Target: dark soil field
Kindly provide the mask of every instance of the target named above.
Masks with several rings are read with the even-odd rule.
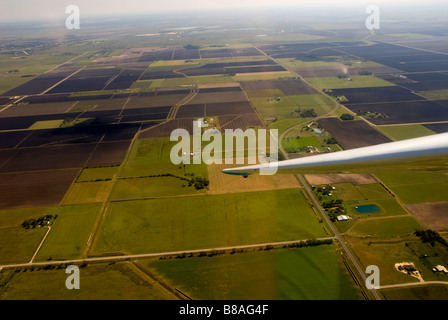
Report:
[[[247,101],[247,97],[242,90],[236,91],[209,92],[204,92],[201,90],[199,94],[195,96],[192,100],[187,103],[190,104],[194,104],[215,103],[236,102],[243,101]]]
[[[280,71],[285,71],[285,69],[277,64],[271,60],[266,60],[262,61],[235,62],[225,63],[212,63],[204,65],[199,67],[195,67],[182,70],[182,73],[188,76],[200,76],[209,75],[226,74],[249,73],[261,72]]]
[[[389,142],[390,140],[363,121],[341,121],[337,118],[325,118],[318,120],[318,123],[324,127],[338,142],[339,145],[345,149],[351,149],[379,144]]]
[[[206,104],[206,114],[208,117],[213,116],[217,116],[237,114],[246,114],[255,112],[251,105],[248,101],[240,101],[242,102],[219,103],[212,103]]]
[[[174,51],[173,47],[172,49],[168,49],[155,51],[149,52],[144,52],[138,60],[138,62],[150,62],[160,60],[172,60]]]
[[[71,78],[66,80],[60,84],[49,91],[49,93],[59,93],[74,92],[95,91],[99,91],[104,89],[106,85],[110,78],[111,77],[96,77],[94,78],[77,79]]]
[[[193,132],[193,122],[196,118],[186,119],[179,119],[171,120],[165,123],[155,126],[139,135],[139,138],[153,138],[170,137],[172,132],[177,129],[184,129],[188,131],[191,135]]]
[[[343,104],[359,104],[363,103],[386,102],[403,101],[407,101],[426,100],[420,96],[414,94],[409,90],[401,87],[395,86],[391,86],[389,87],[377,87],[361,88],[339,89],[333,89],[332,96],[345,96],[349,101]]]
[[[65,78],[74,72],[80,69],[79,67],[67,67],[61,66],[53,70],[38,76],[27,82],[3,94],[3,96],[13,96],[22,95],[39,94],[43,92],[49,88]]]
[[[368,112],[376,112],[387,115],[387,118],[369,119],[372,123],[379,125],[384,124],[418,123],[444,121],[448,121],[448,107],[442,105],[436,102],[425,100],[422,101],[415,101],[391,103],[365,104],[353,105],[347,105],[348,108],[355,112],[361,111]]]
[[[30,133],[31,132],[25,131],[12,131],[8,132],[0,132],[0,149],[4,149],[13,148],[16,146],[26,138]],[[1,161],[0,164],[1,166]]]
[[[176,117],[177,119],[188,118],[192,118],[205,117],[206,115],[206,111],[205,104],[189,104],[187,105],[181,106],[178,111]]]
[[[0,173],[18,172],[22,172],[42,170],[51,170],[71,168],[82,168],[95,148],[96,144],[93,144],[64,145],[62,146],[44,147],[22,148],[0,168]]]
[[[116,165],[120,165],[124,159],[124,158],[131,143],[131,140],[126,141],[103,142],[99,144],[91,156],[86,165],[86,167],[111,166]]]
[[[70,108],[77,102],[69,101],[63,102],[44,103],[36,104],[21,104],[12,106],[0,113],[0,117],[11,117],[30,116],[37,115],[54,114],[58,114],[66,112],[70,110]]]
[[[4,174],[0,174],[0,209],[6,209],[41,206],[51,206],[58,205],[76,177],[80,169],[70,169],[68,170],[60,170],[39,172]]]
[[[448,132],[448,123],[436,123],[432,124],[429,124],[423,125],[427,128],[437,133],[443,133]]]
[[[48,129],[30,131],[26,131],[28,135],[27,139],[17,146],[21,148],[30,147],[77,144],[99,142],[105,133],[109,130],[111,126],[107,125],[101,126],[83,126],[66,128]]]
[[[257,127],[260,128],[264,128],[264,125],[256,113],[251,113],[247,114],[239,115],[223,116],[219,116],[220,127],[223,134],[226,129],[230,129],[234,130],[238,129],[245,130],[249,128],[253,128]]]
[[[200,59],[199,51],[195,49],[181,49],[177,48],[174,52],[173,60],[181,60],[196,59]]]

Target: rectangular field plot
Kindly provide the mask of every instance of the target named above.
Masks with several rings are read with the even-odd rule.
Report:
[[[231,255],[219,255],[211,258],[206,257],[182,259],[152,260],[144,260],[140,262],[158,274],[162,275],[169,283],[187,294],[194,299],[241,300],[249,299],[272,300],[299,300],[303,299],[356,300],[363,298],[359,292],[339,257],[335,246],[325,246],[320,247],[239,253]]]
[[[393,139],[394,140],[402,140],[415,138],[425,136],[431,135],[435,134],[435,132],[422,125],[400,125],[398,126],[385,126],[377,127],[377,129]]]
[[[70,101],[64,102],[47,103],[37,104],[27,104],[12,106],[0,113],[0,117],[12,117],[27,116],[49,114],[58,114],[68,112],[71,108],[76,102]]]
[[[423,125],[427,128],[437,133],[443,133],[448,132],[448,123],[436,123],[432,124],[429,124]]]
[[[194,118],[205,117],[206,115],[205,109],[206,104],[187,104],[189,105],[184,105],[180,107],[176,115],[177,120],[178,119],[187,118]]]
[[[243,101],[239,102],[219,103],[210,103],[206,104],[206,116],[210,117],[211,116],[233,115],[234,114],[247,114],[254,113],[254,110],[251,105],[248,101]]]
[[[146,96],[132,97],[127,104],[125,109],[146,108],[150,107],[171,106],[176,104],[184,99],[188,96],[189,91],[184,93],[163,94],[159,94],[155,96]]]
[[[32,132],[28,132],[28,136],[26,140],[21,143],[18,147],[27,147],[48,146],[57,145],[78,144],[99,142],[105,133],[111,129],[111,126],[106,125],[102,126],[85,126],[64,128],[36,130]]]
[[[48,147],[41,147],[25,148],[21,149],[0,168],[0,173],[15,172],[22,172],[38,170],[50,170],[70,168],[82,168],[95,148],[96,144],[80,144],[78,145],[72,145]]]
[[[406,204],[415,204],[427,202],[440,202],[447,201],[448,197],[448,178],[446,175],[439,173],[414,173],[405,172],[401,173],[379,173],[375,175],[397,196]]]
[[[245,130],[249,128],[263,128],[265,127],[259,117],[257,113],[250,113],[241,115],[223,116],[218,116],[221,130],[222,134],[226,129],[234,129],[232,130],[240,129]]]
[[[48,214],[59,215],[52,228],[36,257],[36,261],[45,261],[50,258],[55,260],[80,258],[83,249],[89,237],[101,206],[100,204],[89,204],[87,205],[65,206],[54,207],[48,210]]]
[[[239,91],[231,90],[233,91],[213,92],[209,92],[203,93],[201,92],[197,95],[190,101],[189,100],[188,104],[214,103],[236,102],[243,101],[247,101],[247,98],[243,91]]]
[[[391,140],[386,137],[363,121],[347,121],[345,122],[341,121],[337,118],[325,118],[318,121],[338,142],[344,149],[350,149],[390,142]]]
[[[318,92],[302,80],[274,80],[270,81],[266,80],[264,81],[256,81],[242,82],[241,87],[245,90],[253,90],[274,89],[278,89],[282,91],[286,95],[293,95],[314,94],[318,93]]]
[[[227,246],[313,238],[326,236],[325,232],[303,194],[300,190],[290,189],[286,190],[205,196],[193,196],[176,198],[118,202],[111,203],[107,212],[105,220],[95,245],[95,253],[104,252],[119,251],[132,253],[155,252],[165,252],[182,250],[208,248]],[[238,211],[228,211],[229,207],[238,208]],[[280,203],[282,210],[278,210]]]
[[[401,87],[395,86],[388,87],[359,88],[341,89],[333,89],[331,95],[336,96],[342,96],[346,97],[348,101],[346,104],[358,104],[365,103],[384,102],[405,101],[426,100],[419,96],[414,94],[409,90]]]
[[[79,170],[74,169],[72,170],[63,170],[27,173],[5,174],[0,174],[0,209],[6,209],[27,207],[40,206],[47,206],[58,205],[65,193],[69,188],[71,184],[78,174]]]
[[[103,142],[99,144],[94,152],[93,152],[86,165],[88,167],[109,166],[120,165],[124,159],[130,145],[132,141],[117,141],[113,142]]]
[[[426,203],[407,205],[406,208],[420,221],[426,226],[433,230],[440,231],[444,231],[448,229],[448,202],[434,202],[432,203]]]
[[[63,269],[39,270],[20,272],[8,281],[8,290],[0,292],[0,299],[5,300],[20,300],[24,299],[35,300],[95,300],[99,299],[124,300],[174,300],[179,298],[163,287],[154,283],[150,283],[142,280],[139,269],[129,262],[118,262],[114,264],[105,263],[103,264],[91,264],[81,269],[82,276],[81,290],[68,290],[64,284],[67,277]],[[105,291],[103,288],[109,288]]]
[[[366,118],[371,122],[378,125],[387,124],[421,123],[444,121],[448,121],[448,107],[444,106],[437,102],[424,100],[422,101],[411,101],[407,102],[385,103],[363,104],[351,104],[346,106],[355,113],[360,111],[373,113],[377,112],[386,116],[382,118]]]
[[[361,76],[351,76],[350,79],[352,80],[340,79],[337,77],[331,77],[313,78],[307,79],[312,85],[320,90],[325,89],[342,89],[349,88],[382,87],[393,86],[394,84],[372,76]]]
[[[210,181],[209,194],[215,194],[234,193],[284,189],[297,188],[295,189],[302,187],[294,175],[279,174],[277,175],[254,175],[247,179],[230,175],[224,174],[221,171],[226,168],[232,167],[232,165],[220,164],[212,164],[208,166],[208,170]],[[233,165],[233,167],[238,166],[242,166],[240,165]]]

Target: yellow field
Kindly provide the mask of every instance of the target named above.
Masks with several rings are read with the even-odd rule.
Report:
[[[222,165],[213,164],[208,166],[208,171],[210,183],[209,190],[209,194],[237,193],[281,189],[300,188],[301,186],[296,177],[293,175],[280,174],[263,176],[258,174],[252,175],[245,179],[244,177],[230,175],[222,173],[221,170],[226,168],[238,166],[240,165],[232,165],[220,164]]]

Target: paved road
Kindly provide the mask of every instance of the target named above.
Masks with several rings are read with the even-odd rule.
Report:
[[[356,270],[359,276],[363,279],[364,284],[367,278],[365,271],[361,267],[361,266],[348,247],[345,243],[343,238],[333,224],[329,219],[326,213],[318,201],[315,197],[311,189],[303,175],[299,174],[297,176],[300,182],[303,186],[312,200],[315,206],[319,211],[332,231],[347,256]],[[330,97],[325,93],[321,93],[328,97],[335,103],[335,107],[330,112],[323,116],[314,118],[306,122],[302,123],[287,130],[283,133],[279,139],[279,145],[280,149],[283,153],[286,159],[288,159],[287,153],[283,149],[281,142],[284,135],[290,130],[294,129],[295,127],[302,126],[308,122],[315,121],[332,113],[337,110],[340,106],[345,107]],[[304,79],[298,74],[285,66],[282,66],[286,69],[304,81],[309,85],[318,91],[317,89]],[[374,288],[371,292],[375,299],[382,300]],[[281,65],[281,64],[270,56],[265,53],[259,49],[255,48],[267,57]]]
[[[280,247],[294,244],[307,240],[305,239],[298,240],[267,243],[226,247],[210,248],[206,249],[188,250],[171,252],[155,253],[142,254],[130,255],[110,256],[90,258],[67,260],[53,261],[35,262],[16,264],[0,265],[0,270],[4,268],[38,267],[43,266],[78,264],[93,262],[107,262],[139,259],[152,258],[167,256],[175,256],[185,254],[211,253],[217,251],[225,251],[251,249],[262,249],[267,247],[265,246]],[[317,240],[334,240],[334,237],[317,238]]]

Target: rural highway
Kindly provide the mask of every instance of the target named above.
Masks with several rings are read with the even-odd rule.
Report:
[[[315,197],[311,189],[303,175],[299,174],[297,176],[300,182],[305,189],[307,193],[312,200],[315,206],[319,211],[329,227],[330,227],[333,233],[340,244],[343,250],[350,261],[355,268],[358,274],[363,280],[363,284],[365,284],[367,278],[365,272],[358,261],[354,256],[346,244],[344,240],[338,231],[333,224],[329,219],[326,213],[318,201]],[[345,107],[326,94],[326,93],[322,93],[335,103],[335,107],[331,111],[326,114],[322,116],[311,119],[310,120],[300,124],[292,127],[285,131],[279,138],[279,146],[281,151],[286,159],[288,159],[287,153],[283,149],[281,142],[285,134],[291,130],[295,128],[303,125],[310,122],[315,121],[332,113],[336,111],[340,107]],[[300,79],[304,81],[319,92],[316,88],[294,71],[283,65],[267,54],[261,50],[254,46],[258,51],[264,55],[278,64],[282,66]],[[375,289],[370,290],[370,291],[376,300],[382,300],[378,294]]]
[[[150,258],[158,258],[166,256],[176,256],[186,254],[212,253],[218,251],[223,251],[230,252],[233,250],[262,249],[260,250],[266,249],[267,246],[280,247],[296,244],[308,240],[304,239],[289,241],[275,242],[227,247],[222,247],[202,249],[177,251],[172,252],[152,253],[145,254],[125,255],[107,256],[90,258],[54,261],[34,262],[16,264],[0,265],[0,270],[10,268],[33,267],[78,264],[98,262],[108,262],[130,260]],[[320,241],[327,240],[334,240],[334,237],[316,238]]]

